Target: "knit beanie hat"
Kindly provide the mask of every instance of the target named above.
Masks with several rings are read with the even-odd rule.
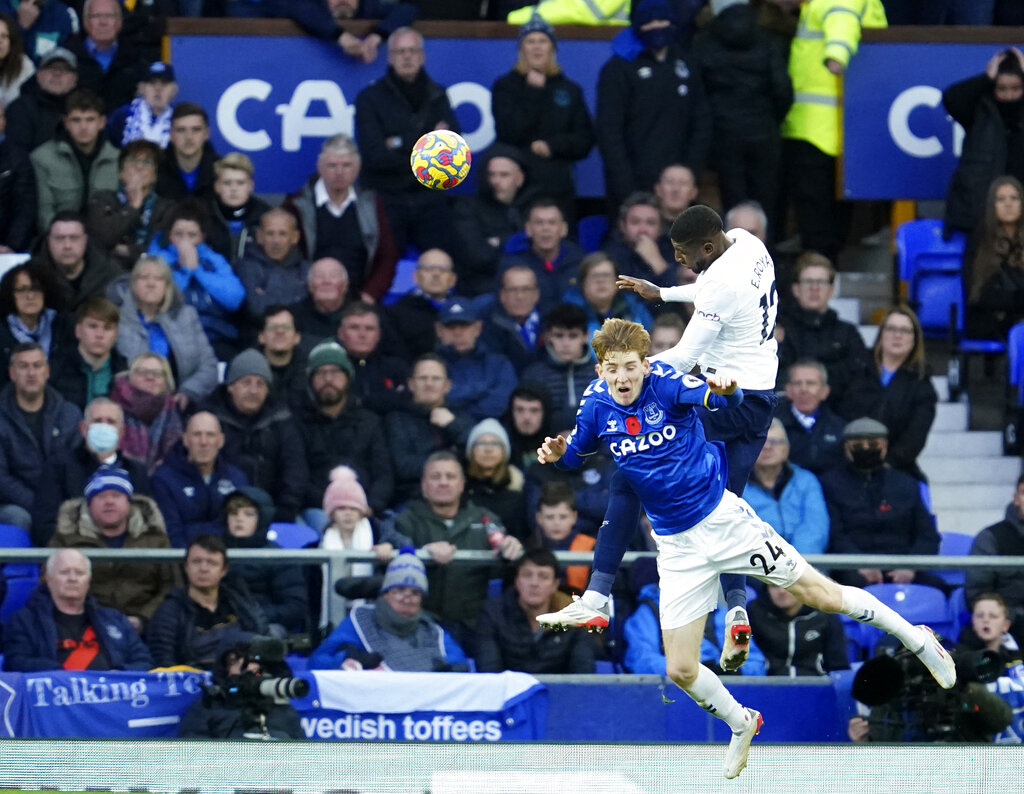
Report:
[[[85,486],[84,497],[89,504],[94,496],[106,490],[113,490],[124,494],[130,499],[134,492],[134,487],[127,471],[116,466],[102,465],[92,475]]]
[[[330,473],[330,481],[324,493],[323,500],[323,509],[329,518],[334,510],[341,507],[350,507],[360,510],[364,516],[368,516],[371,512],[365,492],[359,482],[355,471],[347,466],[337,466]]]
[[[524,38],[528,35],[535,32],[544,34],[550,39],[553,45],[557,46],[557,41],[553,26],[541,16],[535,12],[532,17],[521,27],[518,36],[517,43],[521,43]]]
[[[354,375],[354,368],[346,350],[338,342],[331,340],[326,340],[314,346],[307,359],[306,376],[311,377],[316,369],[322,366],[333,365],[345,371],[350,378]]]
[[[508,434],[503,426],[495,418],[488,418],[483,420],[473,427],[469,434],[466,447],[466,457],[470,458],[472,453],[472,449],[481,436],[486,435],[491,435],[496,436],[502,445],[504,453],[505,460],[508,461],[511,454],[511,446]]]
[[[669,0],[639,0],[631,5],[631,25],[637,30],[649,22],[656,20],[666,20],[678,25],[678,18]]]
[[[424,563],[416,557],[414,546],[403,546],[399,553],[387,566],[380,592],[382,594],[395,587],[413,587],[422,591],[425,596],[429,590]]]
[[[273,384],[273,376],[269,363],[263,354],[257,350],[249,348],[234,357],[227,368],[225,382],[229,385],[249,375],[256,375],[261,377],[269,384]]]

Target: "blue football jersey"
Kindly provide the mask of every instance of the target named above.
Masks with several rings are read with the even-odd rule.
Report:
[[[695,407],[703,405],[713,410],[742,401],[741,391],[729,398],[714,394],[704,381],[673,369],[664,363],[654,362],[637,400],[628,407],[616,403],[603,380],[594,380],[583,394],[577,416],[577,423],[568,440],[567,454],[558,462],[568,468],[579,466],[583,457],[594,453],[602,441],[607,445],[622,472],[641,499],[655,532],[664,535],[677,533],[696,525],[714,509],[722,498],[727,474],[724,447],[718,442],[708,442]]]

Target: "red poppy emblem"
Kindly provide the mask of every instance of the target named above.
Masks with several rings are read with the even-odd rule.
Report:
[[[636,435],[640,433],[641,429],[641,424],[638,418],[634,416],[631,416],[626,418],[626,430],[629,435]]]

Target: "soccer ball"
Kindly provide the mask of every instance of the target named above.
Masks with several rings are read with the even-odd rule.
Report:
[[[436,130],[422,135],[411,150],[410,163],[414,175],[419,182],[428,188],[436,190],[446,190],[454,187],[463,181],[469,173],[471,165],[471,152],[466,141],[457,133],[447,130]]]

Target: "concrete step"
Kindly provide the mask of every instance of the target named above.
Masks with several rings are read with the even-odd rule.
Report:
[[[947,376],[943,374],[944,375],[932,375],[931,380],[932,384],[936,391],[938,396],[938,400],[943,403],[949,401],[949,395],[948,380]]]
[[[829,307],[836,312],[840,320],[854,324],[859,324],[860,320],[860,299],[855,297],[833,297],[829,303]]]
[[[936,416],[929,433],[965,431],[969,429],[969,412],[970,406],[966,403],[957,403],[941,402],[937,404]]]
[[[995,485],[1005,485],[1011,496],[1021,471],[1021,461],[1014,457],[961,457],[953,450],[949,456],[921,458],[918,462],[931,484],[984,483]]]
[[[965,431],[961,432],[934,432],[930,434],[920,456],[919,461],[925,458],[947,458],[954,455],[959,458],[972,457],[1000,457],[1002,453],[1002,434],[998,431]]]
[[[1006,504],[1012,496],[1013,487],[1000,483],[933,483],[930,488],[933,509],[937,512],[946,508],[971,509],[996,509]]]
[[[858,330],[861,337],[869,351],[873,346],[877,337],[878,331],[878,325],[860,324],[858,326]]]
[[[983,529],[1002,520],[1005,515],[1005,506],[1000,508],[970,509],[959,509],[947,508],[935,511],[939,532],[954,532],[974,536]],[[1012,489],[1008,492],[1012,494]]]

